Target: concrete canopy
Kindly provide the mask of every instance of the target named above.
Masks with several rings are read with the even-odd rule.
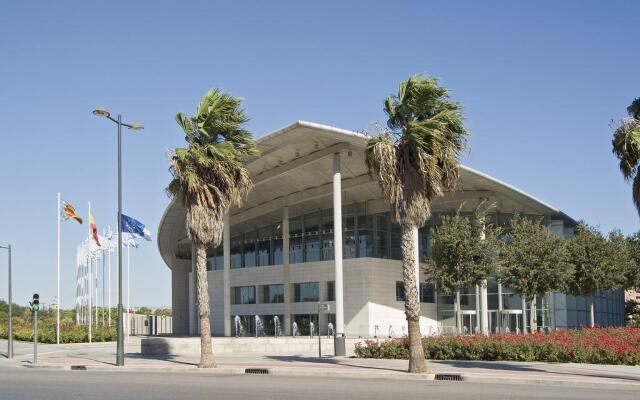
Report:
[[[378,183],[368,175],[364,156],[368,135],[305,121],[298,121],[257,140],[260,156],[247,159],[248,167],[254,181],[254,188],[241,208],[231,209],[230,216],[233,230],[247,224],[258,226],[278,221],[283,206],[289,206],[294,216],[297,207],[307,209],[331,208],[332,184],[332,156],[336,153],[342,153],[342,181],[343,205],[355,202],[369,202],[374,209],[386,210],[387,206],[382,199]],[[527,193],[469,167],[462,166],[460,180],[456,188],[434,202],[433,211],[449,211],[458,209],[463,202],[467,208],[471,208],[484,198],[494,202],[501,211],[545,215],[574,225],[575,221],[559,210]],[[171,268],[179,247],[188,248],[185,226],[185,209],[178,202],[172,201],[161,218],[158,234],[158,247],[164,261]]]

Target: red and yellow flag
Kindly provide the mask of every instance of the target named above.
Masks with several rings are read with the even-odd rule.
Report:
[[[89,214],[89,221],[90,227],[92,234],[94,240],[98,246],[101,246],[98,236],[98,233],[95,221],[92,214],[90,212]]]
[[[82,218],[79,217],[76,212],[75,208],[68,202],[64,201],[63,200],[62,205],[61,215],[64,220],[73,219],[82,224],[83,222]]]

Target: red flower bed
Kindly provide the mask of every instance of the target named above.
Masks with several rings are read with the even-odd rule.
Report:
[[[427,359],[441,360],[536,361],[589,363],[600,364],[619,364],[636,365],[640,364],[640,327],[624,327],[622,328],[588,328],[577,330],[566,330],[547,333],[521,334],[507,333],[488,336],[482,335],[460,336],[436,336],[423,338],[423,345]],[[408,358],[408,344],[406,339],[393,339],[381,342],[370,341],[357,345],[355,351],[357,358],[385,358],[404,359]]]

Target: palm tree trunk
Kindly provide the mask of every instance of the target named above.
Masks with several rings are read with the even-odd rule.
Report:
[[[589,297],[589,301],[590,321],[590,325],[591,327],[595,327],[595,313],[594,300],[594,296],[592,293]]]
[[[197,368],[215,368],[216,364],[213,358],[210,321],[210,312],[208,286],[206,263],[206,246],[198,242],[195,246],[196,254],[196,286],[197,304],[200,322],[201,356],[200,362]]]
[[[402,224],[402,240],[401,244],[403,260],[403,276],[405,291],[405,312],[408,324],[408,332],[410,356],[408,372],[413,373],[424,373],[427,369],[419,323],[420,313],[420,302],[418,288],[418,283],[416,279],[418,263],[415,257],[415,253],[413,235],[415,227]]]

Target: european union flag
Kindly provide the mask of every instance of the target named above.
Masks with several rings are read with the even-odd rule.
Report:
[[[122,233],[129,233],[133,235],[138,237],[143,238],[149,241],[151,240],[151,232],[147,229],[146,229],[144,224],[137,220],[131,217],[121,213]]]

